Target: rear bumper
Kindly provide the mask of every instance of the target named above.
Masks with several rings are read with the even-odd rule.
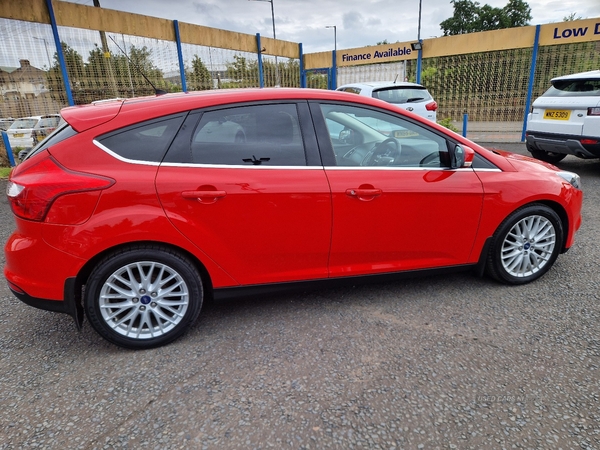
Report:
[[[9,281],[8,285],[11,291],[19,300],[28,305],[42,310],[63,313],[70,315],[74,319],[79,330],[81,330],[83,319],[83,309],[80,295],[76,295],[76,290],[75,288],[76,278],[70,278],[65,281],[64,290],[64,298],[62,301],[58,300],[52,300],[39,298],[31,296],[25,292],[19,287]]]
[[[582,144],[580,139],[586,139],[595,140],[600,142],[600,138],[596,137],[576,136],[565,135],[527,131],[526,139],[528,148],[531,149],[549,152],[576,156],[580,158],[587,159],[600,158],[600,143],[594,144]]]

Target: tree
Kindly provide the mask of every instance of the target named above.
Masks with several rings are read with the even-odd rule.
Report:
[[[509,0],[506,6],[502,9],[504,22],[502,28],[510,28],[526,26],[532,18],[530,6],[523,0]]]
[[[82,56],[74,49],[64,42],[61,42],[62,51],[70,84],[71,91],[75,102],[77,102],[78,93],[82,90],[85,83],[85,65]],[[66,104],[67,100],[62,75],[58,54],[56,51],[54,57],[54,64],[47,73],[48,86],[51,92],[52,98]]]
[[[525,1],[521,0],[509,0],[506,6],[502,8],[493,7],[487,4],[480,6],[479,2],[468,0],[450,0],[454,8],[454,12],[453,16],[441,22],[440,26],[445,36],[463,34],[474,32],[524,26],[531,20],[531,9]]]
[[[468,0],[450,0],[454,8],[454,12],[453,16],[441,22],[440,26],[445,36],[463,34],[478,31],[476,23],[478,19],[479,11],[479,3]]]
[[[581,16],[577,16],[576,12],[573,12],[567,16],[563,17],[563,21],[568,22],[566,21],[570,21],[581,20],[582,18]]]
[[[188,82],[190,90],[208,90],[212,89],[212,78],[211,74],[199,56],[195,54],[191,63],[192,67],[192,71],[186,71],[186,78]]]

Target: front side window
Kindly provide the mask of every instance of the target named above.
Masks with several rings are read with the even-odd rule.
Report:
[[[191,163],[202,164],[229,165],[257,165],[302,166],[306,165],[305,151],[295,104],[275,104],[269,105],[243,106],[205,112],[198,123],[191,139]]]
[[[321,108],[326,122],[334,151],[337,165],[343,166],[371,167],[375,166],[443,168],[451,166],[446,139],[423,126],[409,121],[401,117],[370,109],[352,106],[322,104]]]

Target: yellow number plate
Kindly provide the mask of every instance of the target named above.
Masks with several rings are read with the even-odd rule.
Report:
[[[571,111],[567,110],[546,110],[544,114],[544,119],[557,120],[569,120]]]
[[[20,138],[24,137],[24,134],[22,133],[15,133],[14,136],[16,138]]]

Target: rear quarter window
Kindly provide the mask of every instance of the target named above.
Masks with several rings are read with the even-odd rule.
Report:
[[[44,150],[77,134],[77,132],[69,125],[65,123],[64,125],[58,128],[36,147],[33,148],[31,152],[30,151],[26,158],[27,159]]]
[[[95,139],[103,146],[110,151],[127,160],[149,162],[161,162],[168,147],[177,133],[187,114],[177,114],[177,115],[160,118],[130,126],[110,133]]]

